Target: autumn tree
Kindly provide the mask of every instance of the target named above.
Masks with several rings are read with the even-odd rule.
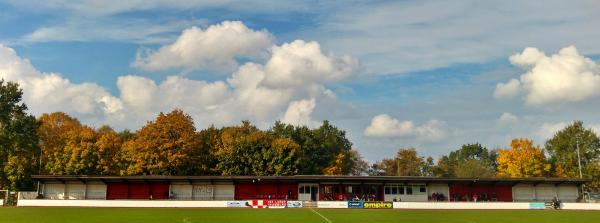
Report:
[[[175,110],[167,114],[161,112],[155,120],[147,123],[146,125],[136,132],[132,139],[124,144],[123,149],[123,158],[128,163],[127,168],[123,173],[133,175],[137,174],[160,175],[199,175],[205,172],[204,166],[197,161],[200,157],[206,155],[201,149],[199,137],[196,133],[193,121],[191,117],[180,110]]]
[[[42,164],[43,166],[42,173],[49,174],[66,174],[65,164],[69,161],[70,157],[65,151],[65,147],[66,147],[70,137],[79,133],[83,127],[79,121],[62,112],[56,112],[48,114],[43,114],[39,119],[40,125],[37,131],[39,135],[41,149],[43,153]]]
[[[497,160],[497,175],[501,177],[539,177],[548,176],[551,166],[549,162],[547,162],[544,152],[539,146],[534,146],[532,140],[526,139],[513,139],[510,145],[510,148],[499,150]]]
[[[381,169],[386,175],[391,176],[428,176],[432,174],[433,159],[430,157],[426,158],[418,155],[416,149],[412,148],[401,148],[397,153],[394,159],[384,159],[376,163],[374,166]]]
[[[34,116],[27,113],[27,107],[22,101],[23,92],[16,83],[0,80],[0,188],[6,188],[15,190],[32,189],[33,185],[30,175],[38,172],[39,156],[40,152],[38,144],[38,136],[36,132],[38,124]]]

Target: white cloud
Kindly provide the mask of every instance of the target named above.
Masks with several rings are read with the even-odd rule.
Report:
[[[518,123],[519,119],[518,117],[510,113],[504,112],[496,121],[496,123],[500,125],[514,125]]]
[[[357,60],[348,56],[338,57],[334,55],[325,55],[321,52],[320,45],[316,42],[306,42],[301,40],[297,40],[290,43],[286,43],[280,46],[274,46],[272,50],[272,56],[265,66],[266,72],[270,74],[265,81],[269,86],[300,86],[312,82],[320,83],[347,79],[353,76],[360,67]]]
[[[526,48],[522,53],[511,56],[510,60],[512,64],[519,66],[528,71],[520,77],[520,81],[513,79],[505,84],[499,83],[494,94],[495,97],[507,97],[516,95],[519,90],[526,92],[526,103],[532,105],[539,105],[551,103],[578,102],[596,96],[600,93],[600,66],[590,59],[580,55],[574,45],[560,50],[558,54],[547,56],[542,52],[534,48]]]
[[[13,49],[0,45],[0,77],[10,81],[17,81],[25,91],[24,99],[35,115],[57,111],[63,111],[91,124],[109,124],[118,128],[137,128],[155,117],[158,112],[167,112],[176,108],[182,109],[193,117],[197,125],[202,126],[213,124],[218,126],[237,123],[241,120],[249,120],[262,127],[272,124],[277,119],[282,118],[289,123],[314,126],[313,115],[319,103],[335,104],[335,94],[324,85],[353,77],[358,71],[358,62],[350,57],[323,53],[318,43],[298,40],[293,42],[271,47],[273,53],[268,55],[265,64],[248,62],[241,66],[226,79],[211,82],[187,79],[181,76],[168,76],[164,81],[156,82],[149,78],[138,75],[127,75],[118,77],[117,84],[119,95],[114,97],[104,88],[92,83],[72,83],[67,79],[56,73],[44,73],[37,70],[25,59],[19,57]],[[185,66],[192,67],[211,66],[241,55],[251,55],[254,49],[250,48],[233,46],[225,55],[215,52],[202,55],[203,60],[187,60]],[[222,46],[234,45],[241,32],[225,31],[218,35],[207,34],[213,38],[219,38]],[[226,22],[203,31],[210,34],[212,29],[222,29],[224,25],[230,27],[225,29],[240,29],[244,32],[257,32],[257,38],[269,32],[249,30],[239,22]],[[200,41],[192,41],[179,46],[180,40],[161,48],[177,47],[195,49],[207,47],[206,42]],[[179,39],[185,39],[188,34],[184,32]],[[163,53],[160,49],[157,54]]]
[[[138,52],[136,59],[131,65],[135,67],[147,70],[162,70],[172,68],[182,68],[191,70],[209,68],[223,69],[227,71],[234,70],[238,65],[236,58],[242,57],[247,58],[258,58],[266,55],[268,47],[272,45],[272,37],[270,33],[265,30],[258,31],[249,29],[241,21],[224,21],[222,23],[210,26],[204,30],[197,27],[192,27],[184,30],[174,43],[166,45],[155,51],[147,50]]]
[[[0,44],[0,78],[9,81],[17,82],[24,91],[24,99],[27,103],[30,109],[37,115],[45,112],[62,111],[81,116],[93,118],[97,116],[110,115],[120,112],[123,107],[119,99],[110,95],[107,90],[93,83],[84,83],[78,84],[72,83],[67,79],[56,73],[43,73],[34,68],[29,61],[18,56],[16,52],[10,48]]]
[[[310,98],[312,99],[307,99],[295,101],[292,101],[289,105],[281,121],[284,123],[295,125],[304,126],[314,127],[318,125],[318,122],[312,120],[311,115],[316,105],[315,98]]]
[[[499,99],[502,98],[510,98],[515,96],[519,94],[520,88],[520,84],[519,80],[515,79],[511,79],[509,82],[505,83],[498,83],[494,92],[494,97]]]
[[[381,114],[376,116],[372,119],[370,124],[364,131],[365,135],[373,137],[385,137],[389,138],[398,137],[415,137],[419,140],[426,141],[438,141],[444,138],[446,134],[443,130],[445,123],[437,120],[431,120],[420,126],[415,126],[412,121],[401,121],[386,114]]]
[[[558,122],[556,123],[545,123],[540,127],[536,133],[538,136],[545,140],[552,138],[555,134],[556,133],[564,128],[568,125],[568,123],[562,122]]]

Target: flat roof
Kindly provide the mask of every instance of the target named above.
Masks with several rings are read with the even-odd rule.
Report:
[[[428,184],[433,183],[462,184],[493,185],[515,185],[521,183],[525,183],[537,185],[542,183],[549,184],[574,184],[578,185],[592,181],[591,179],[567,178],[546,178],[542,177],[520,178],[472,178],[440,177],[400,176],[337,176],[315,175],[274,176],[173,176],[151,175],[114,176],[80,175],[33,175],[32,178],[43,182],[49,182],[53,181],[58,182],[74,181],[87,182],[95,181],[108,182],[189,182],[187,183],[202,182],[241,183],[250,182],[254,183],[261,182],[269,183],[276,182],[299,183],[314,183],[353,184],[357,183],[368,184],[420,183]]]

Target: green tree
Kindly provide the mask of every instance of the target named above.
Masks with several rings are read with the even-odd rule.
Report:
[[[436,176],[451,177],[474,177],[491,176],[495,175],[497,152],[489,150],[478,143],[468,144],[462,145],[460,149],[451,152],[446,156],[442,156],[438,161],[438,163],[433,172]]]
[[[586,178],[593,178],[593,184],[596,189],[600,184],[600,170],[598,167],[600,159],[600,140],[597,134],[591,129],[584,128],[582,121],[575,121],[556,133],[552,138],[546,141],[545,149],[549,155],[549,160],[553,165],[556,176],[579,178],[579,167],[577,153],[577,148],[579,148],[579,154],[581,159],[582,175]]]
[[[217,140],[217,148],[215,148],[215,156],[217,159],[216,169],[223,175],[291,175],[298,174],[299,166],[299,154],[300,146],[292,140],[288,138],[279,138],[273,135],[260,130],[252,125],[248,121],[244,121],[241,126],[227,127],[223,128],[220,132],[220,139]],[[205,133],[205,137],[210,137],[215,134],[213,130],[213,134]]]
[[[34,116],[27,114],[27,107],[22,101],[23,92],[16,83],[0,80],[0,188],[7,188],[15,190],[24,190],[33,188],[33,182],[30,178],[31,174],[38,173],[40,149],[38,143],[38,136],[36,130],[39,125]]]

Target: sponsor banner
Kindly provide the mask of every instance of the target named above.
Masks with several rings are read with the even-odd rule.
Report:
[[[227,207],[237,208],[248,207],[248,206],[246,201],[227,201]]]
[[[267,204],[268,208],[285,208],[287,205],[287,201],[285,200],[267,200]]]
[[[368,209],[389,209],[393,208],[393,202],[363,202],[363,208]]]
[[[348,208],[363,208],[363,202],[361,201],[348,201]]]
[[[540,210],[546,209],[545,208],[545,203],[541,202],[536,202],[532,203],[529,203],[529,209]]]
[[[339,201],[320,201],[317,203],[317,207],[320,208],[348,208],[348,202],[343,201],[337,202]]]
[[[302,201],[287,201],[287,206],[285,207],[290,208],[299,208],[303,207]]]

